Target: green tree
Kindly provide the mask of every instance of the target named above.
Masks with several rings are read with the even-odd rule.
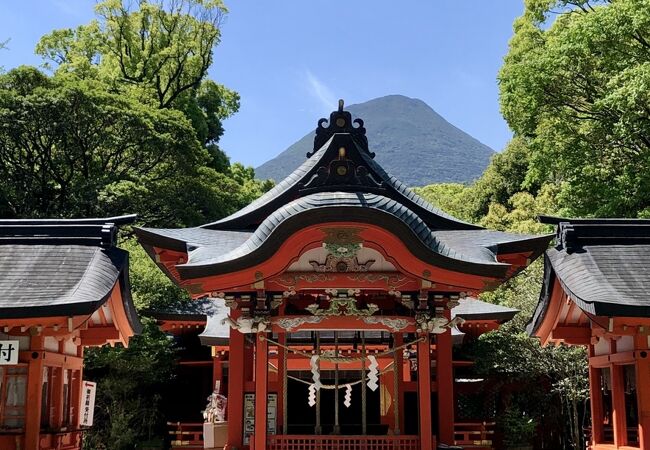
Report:
[[[518,138],[525,139],[530,150],[530,165],[526,180],[530,184],[554,183],[561,187],[557,198],[560,206],[569,213],[581,216],[635,216],[647,213],[650,202],[650,44],[650,3],[646,0],[527,0],[524,14],[516,20],[509,51],[499,75],[500,97],[503,114]]]
[[[144,330],[141,335],[132,337],[128,348],[117,346],[113,348],[106,346],[86,351],[84,376],[98,382],[95,415],[95,425],[90,432],[85,433],[84,447],[99,450],[129,450],[135,448],[135,443],[153,439],[164,434],[164,419],[161,412],[164,391],[173,379],[175,370],[176,351],[168,336],[161,332],[155,322],[149,319],[144,319]]]
[[[118,215],[127,212],[138,213],[140,224],[163,227],[193,226],[218,219],[244,206],[271,186],[254,180],[253,170],[231,162],[217,144],[223,132],[222,121],[239,109],[239,95],[205,77],[219,39],[219,24],[225,10],[219,1],[190,0],[125,2],[109,0],[97,4],[98,19],[74,30],[58,30],[44,37],[36,50],[46,58],[53,73],[49,76],[32,67],[20,67],[0,76],[0,217],[78,217]],[[85,375],[98,382],[97,423],[85,436],[85,448],[123,450],[136,448],[140,442],[165,435],[160,396],[175,372],[175,344],[161,333],[152,321],[141,315],[146,325],[142,335],[133,338],[128,349],[103,347],[86,351]],[[186,294],[171,283],[126,231],[121,245],[131,252],[131,278],[135,303],[140,311],[188,300]]]
[[[207,70],[214,62],[213,49],[220,41],[220,24],[227,11],[222,2],[217,0],[145,0],[133,3],[116,0],[105,0],[96,5],[97,20],[73,29],[56,30],[41,38],[36,50],[46,61],[45,65],[57,74],[71,74],[78,78],[101,80],[113,92],[129,96],[149,106],[182,111],[192,123],[198,141],[207,148],[212,158],[210,166],[221,172],[228,167],[228,159],[218,146],[218,141],[223,133],[222,121],[239,110],[239,94],[207,78]]]

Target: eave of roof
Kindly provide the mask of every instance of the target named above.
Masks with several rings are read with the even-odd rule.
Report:
[[[511,308],[482,301],[475,298],[466,297],[459,300],[459,305],[451,309],[452,318],[457,316],[467,320],[480,321],[495,320],[501,322],[510,321],[520,310]]]
[[[136,216],[124,216],[107,219],[90,219],[0,220],[0,288],[4,294],[0,298],[0,317],[9,319],[86,315],[90,315],[108,300],[116,286],[120,289],[124,310],[132,330],[136,333],[142,328],[131,300],[128,276],[128,253],[116,247],[117,223],[131,223]]]
[[[433,231],[413,211],[391,199],[375,194],[361,193],[330,192],[312,194],[298,199],[285,205],[267,217],[254,233],[219,230],[201,230],[204,245],[199,245],[193,235],[197,229],[175,230],[135,229],[140,240],[144,245],[164,247],[170,239],[174,239],[174,249],[182,250],[184,238],[191,241],[185,243],[189,263],[175,266],[184,279],[189,279],[241,270],[269,257],[276,251],[279,245],[295,232],[310,225],[340,220],[341,216],[350,222],[378,224],[399,236],[417,257],[436,266],[484,276],[504,277],[510,265],[498,262],[495,256],[508,250],[513,252],[525,250],[537,256],[546,248],[552,236],[535,236],[479,230]],[[208,237],[207,232],[215,234],[212,238]]]
[[[545,320],[556,280],[564,291],[580,309],[595,316],[616,317],[650,317],[650,301],[646,295],[650,282],[650,221],[631,219],[556,219],[558,224],[558,238],[557,247],[547,250],[545,257],[545,271],[544,282],[536,310],[528,326],[529,333],[534,334]]]
[[[339,148],[346,148],[350,159],[367,168],[370,172],[382,185],[382,194],[404,205],[418,214],[432,229],[481,229],[480,226],[461,221],[433,206],[412,191],[396,178],[385,171],[372,157],[368,150],[352,135],[339,133],[331,136],[327,142],[291,174],[272,189],[244,208],[225,218],[202,226],[204,228],[227,230],[238,230],[253,229],[270,214],[297,197],[307,194],[301,190],[315,175],[319,168],[325,166],[338,157]],[[354,186],[331,186],[325,185],[311,190],[307,193],[339,191],[363,191],[364,187]]]

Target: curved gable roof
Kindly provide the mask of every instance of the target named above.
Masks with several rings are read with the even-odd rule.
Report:
[[[25,318],[82,315],[91,314],[109,299],[115,286],[119,284],[125,311],[132,329],[137,333],[141,327],[131,299],[128,278],[128,253],[116,247],[117,223],[132,223],[136,216],[126,216],[117,218],[68,220],[61,219],[27,220],[0,220],[0,310],[0,318]]]
[[[351,126],[351,114],[340,109],[331,113],[328,127],[323,127],[324,119],[320,119],[314,142],[314,151],[309,154],[305,162],[272,189],[244,208],[225,218],[202,226],[204,228],[226,230],[247,230],[254,229],[271,213],[292,200],[311,193],[345,191],[351,192],[362,191],[379,193],[404,205],[418,214],[427,225],[433,229],[480,229],[481,227],[459,220],[435,207],[416,194],[395,177],[386,172],[374,159],[374,153],[370,152],[362,120],[356,119],[360,126]],[[319,183],[318,177],[326,178],[325,174],[331,172],[331,164],[342,159],[348,161],[355,170],[362,173],[364,180],[355,179],[355,184],[349,184],[349,179],[331,177]],[[346,149],[343,157],[340,153],[341,148]]]
[[[558,223],[557,237],[557,246],[546,251],[544,283],[537,308],[529,326],[529,332],[534,333],[545,319],[551,299],[554,283],[556,279],[564,291],[579,308],[588,313],[599,316],[616,317],[650,317],[650,300],[646,294],[650,285],[650,221],[642,219],[595,219],[573,220],[552,218]]]

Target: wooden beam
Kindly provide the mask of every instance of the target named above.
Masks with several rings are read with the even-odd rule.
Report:
[[[319,330],[360,330],[373,331],[400,332],[404,333],[415,332],[416,328],[415,318],[403,316],[387,316],[375,317],[371,316],[366,318],[357,316],[326,316],[318,317],[310,315],[308,316],[296,316],[274,317],[271,320],[271,326],[273,331],[278,333],[304,331]],[[286,325],[288,320],[294,320],[295,325],[290,328]],[[395,328],[397,323],[400,328]],[[314,320],[320,320],[315,323]]]
[[[592,336],[591,329],[587,327],[567,326],[556,326],[552,331],[549,340],[556,341],[562,341],[569,344],[576,345],[589,345]]]
[[[79,332],[82,341],[82,345],[88,346],[93,345],[103,345],[109,341],[115,341],[120,339],[120,333],[114,326],[110,325],[111,326],[93,326]]]

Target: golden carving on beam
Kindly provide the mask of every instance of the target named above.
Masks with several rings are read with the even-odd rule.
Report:
[[[305,317],[282,318],[277,321],[277,325],[287,331],[291,331],[300,326],[306,323],[309,324],[316,324],[322,322],[323,317],[319,316],[307,316]]]
[[[444,317],[440,317],[432,316],[427,313],[418,313],[415,318],[417,325],[417,332],[424,333],[441,334],[457,325],[466,322],[458,316],[449,321]]]
[[[367,304],[367,308],[363,309],[358,309],[356,301],[354,298],[341,297],[343,298],[334,298],[330,300],[330,306],[326,309],[321,309],[317,303],[309,305],[306,309],[316,316],[370,316],[379,310],[379,308],[376,304],[370,303]]]
[[[360,232],[364,230],[363,228],[349,227],[325,228],[321,229],[321,231],[326,234],[323,240],[323,247],[327,249],[330,253],[336,257],[343,258],[350,258],[355,257],[358,251],[362,248],[363,240],[358,236]]]
[[[364,317],[363,320],[365,323],[371,325],[380,324],[385,326],[395,333],[406,328],[410,323],[405,319],[398,318],[380,317]]]
[[[299,281],[303,281],[307,283],[334,281],[336,278],[333,276],[328,274],[322,273],[307,274],[303,273],[299,274],[293,274],[287,273],[273,280],[284,287],[292,289],[297,285]]]

